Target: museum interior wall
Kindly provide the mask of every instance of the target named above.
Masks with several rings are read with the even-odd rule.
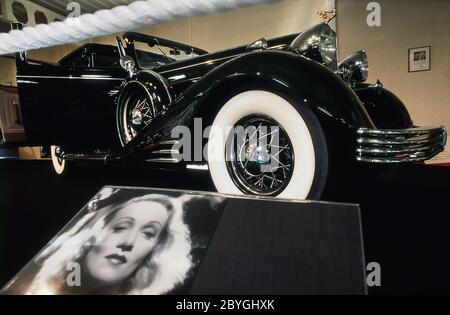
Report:
[[[221,50],[247,44],[262,37],[271,38],[301,31],[308,27],[321,22],[320,17],[315,13],[327,7],[327,0],[285,0],[275,3],[255,6],[232,11],[191,18],[162,24],[137,30],[139,32],[167,38],[197,46],[210,52]],[[100,43],[114,43],[114,37],[103,37],[95,40]]]
[[[15,65],[15,61],[12,59],[4,58],[0,58],[0,84],[17,86],[16,85],[16,80],[15,76],[16,72]]]
[[[401,98],[406,105],[416,125],[425,125],[442,124],[450,128],[450,60],[449,56],[450,46],[450,37],[448,33],[450,26],[450,1],[444,0],[380,0],[381,12],[381,27],[369,27],[366,22],[368,12],[366,8],[368,1],[354,0],[338,0],[336,4],[337,8],[337,26],[340,58],[344,57],[357,50],[365,49],[368,55],[370,68],[369,81],[374,82],[379,78],[385,86]],[[431,71],[408,72],[408,49],[421,46],[431,46]],[[436,157],[434,161],[450,160],[450,152],[448,148],[447,151]]]
[[[327,0],[286,0],[275,3],[255,6],[241,9],[234,11],[214,14],[201,17],[189,18],[141,29],[135,31],[167,38],[200,47],[211,52],[246,44],[262,37],[270,38],[298,32],[309,26],[320,23],[320,19],[316,12],[326,8]],[[29,58],[50,62],[56,62],[66,54],[84,43],[63,45],[29,52]],[[13,59],[0,58],[0,83],[11,83],[15,85],[15,67]],[[89,42],[109,44],[115,44],[115,36],[109,36],[90,40]]]

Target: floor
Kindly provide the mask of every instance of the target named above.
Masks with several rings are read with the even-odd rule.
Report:
[[[369,288],[369,294],[413,294],[450,293],[450,227],[450,208],[448,204],[450,193],[450,167],[443,167],[419,165],[409,165],[391,168],[366,184],[340,187],[337,201],[356,203],[360,204],[362,215],[366,262],[378,262],[381,266],[381,286]],[[0,287],[4,284],[44,246],[85,203],[104,185],[139,186],[212,191],[213,186],[207,174],[193,171],[180,173],[174,172],[153,172],[136,169],[108,168],[95,166],[77,165],[66,178],[59,178],[53,175],[49,161],[28,161],[0,160]]]

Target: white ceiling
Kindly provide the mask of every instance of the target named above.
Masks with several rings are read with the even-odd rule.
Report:
[[[103,9],[109,9],[121,5],[127,5],[136,0],[30,0],[33,2],[58,13],[65,16],[69,13],[66,9],[67,8],[67,4],[73,1],[80,4],[82,14],[87,13],[93,13],[98,10]]]

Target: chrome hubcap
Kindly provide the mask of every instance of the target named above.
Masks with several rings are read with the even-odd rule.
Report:
[[[142,124],[143,120],[142,114],[140,110],[136,108],[132,111],[131,120],[133,125],[136,126],[140,126]]]
[[[290,140],[287,134],[284,130],[277,122],[270,118],[262,116],[249,116],[242,119],[236,124],[234,132],[227,141],[227,152],[226,154],[228,171],[233,181],[242,192],[249,194],[273,196],[280,194],[285,188],[289,182],[294,168],[294,154]],[[236,131],[238,127],[242,131]]]
[[[153,113],[152,104],[149,100],[147,95],[141,93],[137,95],[133,94],[127,101],[123,111],[122,121],[124,134],[124,139],[127,144],[130,141],[146,126],[151,122],[154,117]]]

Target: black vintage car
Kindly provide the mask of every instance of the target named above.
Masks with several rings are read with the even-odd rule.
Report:
[[[423,161],[431,158],[443,150],[446,143],[445,127],[420,128],[414,125],[403,103],[380,83],[368,84],[368,61],[364,51],[360,51],[338,62],[335,32],[324,22],[299,33],[268,40],[260,39],[247,45],[210,54],[201,49],[157,37],[128,32],[117,40],[117,46],[87,44],[65,57],[56,65],[28,62],[24,53],[17,55],[17,78],[28,145],[51,146],[52,161],[57,174],[63,174],[71,160],[99,160],[107,164],[131,164],[146,167],[208,169],[218,192],[235,194],[249,194],[290,198],[320,198],[326,184],[336,176],[336,170],[349,174],[355,171],[357,165],[365,165]],[[235,133],[235,127],[243,127],[244,133]]]

